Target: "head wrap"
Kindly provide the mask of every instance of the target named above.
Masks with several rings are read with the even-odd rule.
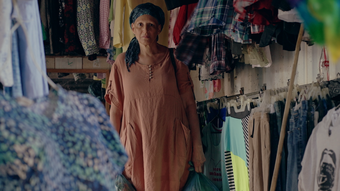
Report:
[[[158,22],[159,25],[161,25],[161,29],[163,28],[165,20],[165,18],[163,10],[159,7],[151,3],[144,3],[146,4],[141,4],[135,7],[132,11],[129,18],[130,28],[132,23],[134,23],[137,18],[143,15],[150,15],[155,18]],[[135,63],[138,59],[138,56],[140,52],[140,49],[138,41],[135,36],[131,41],[127,50],[126,53],[125,59],[128,71],[129,71],[130,66]]]

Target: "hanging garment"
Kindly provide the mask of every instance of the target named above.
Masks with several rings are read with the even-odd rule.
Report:
[[[340,131],[339,122],[339,110],[331,109],[319,124],[315,127],[306,147],[306,148],[301,165],[303,166],[299,175],[298,183],[298,187],[299,191],[315,191],[324,190],[335,191],[340,189],[340,184],[339,186],[340,178],[340,171],[339,167],[340,161],[338,156],[340,152],[338,144],[339,140]]]
[[[65,27],[64,33],[64,37],[65,53],[78,53],[83,55],[84,51],[81,45],[78,34],[77,29],[77,1],[75,0],[65,0],[64,19],[64,29]]]
[[[272,1],[273,0],[261,0],[263,1],[258,1],[251,5],[245,8],[248,14],[248,16],[247,17],[249,22],[256,25],[266,25],[273,24],[281,22],[280,21],[277,16],[278,14],[278,10],[274,7],[271,5]]]
[[[284,50],[290,51],[294,51],[295,49],[299,31],[301,23],[296,23],[280,22],[279,24],[269,25],[266,26],[264,31],[261,37],[259,45],[260,47],[264,47],[269,45],[274,37],[276,38],[278,44],[282,45]]]
[[[258,34],[263,33],[265,29],[265,25],[256,25],[252,23],[251,24],[251,34]]]
[[[187,23],[189,22],[191,17],[194,10],[197,6],[197,3],[192,3],[194,4],[185,5],[181,6],[179,11],[173,31],[173,40],[176,46],[177,45],[178,45],[181,39],[181,34],[182,30]]]
[[[48,94],[48,87],[46,79],[42,77],[42,76],[30,55],[31,50],[37,65],[41,68],[41,72],[46,72],[46,64],[45,57],[42,34],[41,25],[38,7],[38,2],[34,0],[27,0],[18,2],[18,6],[20,11],[20,14],[23,19],[23,24],[26,28],[28,39],[26,39],[22,26],[21,25],[18,29],[19,59],[23,96],[30,98],[34,98],[41,97]],[[18,17],[17,13],[15,11],[12,16],[14,19]],[[30,42],[30,46],[28,46],[28,41]]]
[[[288,151],[287,146],[287,135],[284,140],[284,144],[281,155],[281,162],[278,176],[276,189],[279,190],[286,190],[287,167],[287,155]],[[285,102],[281,101],[276,101],[274,104],[277,126],[277,133],[276,137],[280,137],[281,133],[282,123],[285,105]],[[273,141],[275,142],[271,142],[271,147],[272,145],[277,148],[278,144],[278,140]],[[289,127],[289,123],[287,123],[286,129],[286,133],[288,131]],[[276,153],[272,153],[271,152],[271,156],[274,154],[276,160],[276,158],[277,150]],[[271,133],[270,135],[271,135],[275,132]],[[271,140],[273,140],[272,138],[271,136]],[[272,127],[271,130],[272,131]]]
[[[176,23],[180,8],[176,8],[170,11],[169,23],[168,40],[168,47],[171,48],[176,48],[176,46],[174,42],[174,37],[173,35],[175,23]]]
[[[13,81],[12,59],[11,58],[11,31],[12,21],[11,17],[12,7],[12,1],[10,0],[4,0],[0,2],[0,25],[2,29],[0,29],[0,82],[4,86],[12,86],[14,82]]]
[[[228,116],[227,116],[225,121],[223,125],[222,136],[222,154],[221,158],[224,162],[222,164],[222,169],[223,190],[242,190],[249,191],[249,178],[247,164],[246,148],[243,129],[242,120]]]
[[[12,37],[12,50],[11,50],[13,75],[13,86],[11,87],[5,87],[6,93],[12,97],[17,98],[17,97],[21,97],[23,96],[22,87],[21,76],[19,59],[19,55],[18,38],[18,32],[17,30],[13,32]],[[16,22],[15,21],[11,22],[13,23],[12,26],[14,26]]]
[[[271,66],[272,62],[270,48],[269,46],[264,47],[260,47],[256,44],[251,44],[253,45],[246,45],[246,48],[243,49],[244,53],[245,64],[251,64],[253,68],[258,67],[265,67],[267,68]]]
[[[202,65],[199,65],[200,68],[199,73],[199,80],[202,81],[209,81],[217,79],[222,79],[224,73],[220,73],[216,75],[210,75],[211,57],[209,45],[208,45],[204,52],[203,61]]]
[[[189,70],[190,69],[196,68],[196,64],[202,64],[204,52],[207,46],[210,41],[209,37],[202,36],[190,33],[185,33],[182,40],[181,41],[178,45],[176,51],[176,58],[181,61],[185,64],[189,66]]]
[[[301,163],[306,146],[307,142],[307,114],[308,108],[307,101],[304,100],[300,103],[302,104],[299,110],[293,110],[292,114],[291,114],[289,130],[287,134],[288,135],[287,140],[288,153],[287,160],[287,176],[286,189],[293,191],[298,191],[298,176],[301,170]]]
[[[99,44],[99,48],[108,49],[110,46],[110,32],[109,23],[110,5],[110,0],[101,0],[100,3],[100,27]]]
[[[227,43],[226,35],[220,33],[212,36],[211,45],[212,49],[211,53],[211,57],[210,74],[213,75],[220,74],[226,72],[230,72],[235,68],[236,62],[233,61],[231,51],[230,49],[227,50]]]
[[[22,105],[13,98],[0,93],[0,128],[2,133],[0,133],[0,158],[2,158],[0,178],[0,187],[4,190],[20,190],[24,188],[28,190],[96,190],[114,190],[114,182],[116,175],[122,172],[123,167],[127,160],[127,156],[116,132],[110,122],[105,109],[100,101],[91,96],[74,92],[68,92],[58,85],[58,92],[51,91],[49,95],[34,100],[32,105]]]
[[[193,14],[189,25],[186,29],[187,32],[193,33],[201,35],[205,35],[209,36],[218,33],[222,33],[224,34],[236,42],[246,44],[251,43],[251,39],[249,39],[250,28],[246,25],[242,23],[235,20],[236,14],[233,7],[233,1],[231,0],[220,1],[214,0],[201,0],[198,4]]]
[[[249,159],[250,157],[249,166],[249,175],[250,179],[249,184],[249,190],[253,191],[264,190],[269,190],[269,182],[270,154],[271,149],[270,140],[270,136],[269,117],[268,113],[256,112],[250,117],[248,126],[249,132]]]
[[[233,3],[233,7],[234,7],[236,14],[237,12],[236,17],[236,19],[240,21],[244,21],[247,17],[248,16],[247,13],[246,7],[248,7],[252,5],[257,2],[259,1],[257,0],[235,0]]]
[[[197,0],[165,0],[166,5],[168,10],[171,10],[176,8],[179,7],[186,5],[193,4],[191,3],[196,3],[199,1]]]
[[[278,10],[278,19],[279,19],[286,22],[293,22],[302,23],[302,21],[295,8],[289,11],[286,11]]]
[[[134,35],[130,27],[129,20],[129,18],[130,14],[135,7],[140,4],[145,3],[145,1],[143,0],[120,0],[116,2],[115,13],[115,17],[114,36],[113,34],[114,38],[113,46],[117,48],[119,48],[123,47],[123,51],[124,53],[127,49],[131,40],[134,36]],[[167,47],[168,45],[168,37],[169,17],[169,13],[167,10],[165,2],[160,0],[150,0],[147,2],[149,2],[160,7],[164,12],[165,16],[165,21],[162,32],[159,34],[159,38],[158,43],[162,45]]]
[[[47,13],[46,4],[47,0],[41,0],[39,2],[41,3],[39,4],[40,10],[40,14],[41,20],[43,27],[46,30],[44,31],[48,31]],[[48,32],[47,33],[48,35]]]
[[[112,67],[107,92],[105,98],[107,102],[111,104],[111,108],[115,107],[117,111],[122,111],[122,121],[120,131],[121,140],[130,158],[125,167],[124,175],[136,188],[136,190],[162,190],[166,191],[181,190],[183,187],[189,175],[189,163],[192,154],[192,141],[187,116],[180,95],[188,91],[192,91],[193,85],[188,68],[182,63],[176,60],[176,77],[174,74],[174,68],[170,60],[169,51],[159,62],[152,65],[143,65],[137,62],[130,67],[130,72],[128,72],[125,61],[125,53],[120,54]]]
[[[209,124],[203,128],[202,133],[202,143],[204,147],[205,148],[206,148],[205,152],[205,156],[206,160],[204,164],[204,175],[209,179],[216,185],[219,190],[224,190],[222,187],[222,176],[221,172],[222,162],[221,158],[222,154],[221,149],[222,144],[221,140],[222,128],[215,127],[212,123]]]
[[[78,35],[79,37],[86,56],[87,56],[100,53],[99,52],[98,45],[96,39],[95,30],[98,30],[94,27],[95,25],[95,4],[97,4],[92,1],[88,0],[78,0],[77,3],[77,25]]]
[[[286,0],[272,0],[272,5],[278,9],[283,11],[287,11],[291,10],[291,7],[288,1]]]
[[[230,137],[227,139],[232,139],[231,146],[233,150],[232,152],[226,152],[225,157],[225,161],[231,161],[232,165],[226,163],[227,171],[227,177],[229,182],[229,186],[230,190],[249,190],[249,139],[248,135],[249,133],[248,126],[251,108],[255,107],[251,103],[249,109],[247,106],[243,112],[236,112],[234,107],[230,107],[230,114],[229,111],[226,115],[234,120],[231,121],[236,122],[237,126],[234,127],[235,123],[231,123],[229,127],[234,134],[225,135]],[[233,154],[238,153],[241,158],[242,155],[242,160],[244,160],[246,167],[247,172],[247,176],[245,176],[245,170],[237,167],[237,163],[236,158]],[[244,149],[243,144],[239,147],[236,148],[234,144],[236,139],[239,141],[242,140],[244,141]],[[236,132],[234,128],[240,128],[242,126],[242,137],[241,135],[239,129]],[[246,186],[242,187],[239,185],[245,182],[242,181],[248,181]],[[246,178],[245,180],[241,180],[240,173],[242,173],[242,179]],[[236,138],[229,138],[236,134]],[[245,159],[244,156],[244,151],[245,153]],[[241,121],[241,126],[239,125]]]
[[[62,7],[59,7],[63,4],[58,1],[60,0],[46,0],[45,4],[46,8],[47,22],[49,38],[49,42],[50,54],[53,54],[60,53],[64,47],[60,40],[65,31],[61,28],[59,14]]]

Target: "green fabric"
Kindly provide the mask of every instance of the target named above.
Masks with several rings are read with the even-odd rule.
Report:
[[[231,156],[231,162],[232,170],[229,165],[227,172],[226,170],[222,170],[222,179],[223,189],[228,188],[231,190],[236,190],[249,191],[249,180],[246,155],[246,151],[245,142],[242,125],[242,120],[228,116],[227,116],[225,121],[223,125],[222,138],[222,153],[225,153],[221,157],[222,161],[225,161],[228,156]],[[235,188],[229,188],[229,181],[234,180]],[[222,162],[222,169],[227,169],[225,162]]]
[[[114,0],[111,0],[110,10],[109,17],[108,19],[109,23],[114,19]]]
[[[248,177],[249,177],[248,173],[248,169],[246,165],[246,161],[245,161],[240,157],[235,155],[231,152],[232,161],[233,165],[234,172],[235,186],[236,189],[235,190],[249,191],[249,183],[246,183],[249,181]]]
[[[239,119],[231,117],[227,116],[229,117],[226,117],[227,123],[225,123],[226,135],[225,133],[226,139],[224,140],[226,140],[225,144],[227,151],[230,151],[236,155],[240,157],[245,161],[247,161],[246,157],[245,144],[244,136],[243,132],[242,123],[241,119]]]
[[[43,41],[47,40],[47,36],[44,25],[42,24],[44,23],[41,23],[42,27],[43,40],[45,40]]]
[[[114,60],[116,60],[119,54],[121,54],[123,52],[123,48],[122,47],[120,48],[115,48]]]

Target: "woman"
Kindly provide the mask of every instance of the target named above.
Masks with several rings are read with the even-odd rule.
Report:
[[[146,3],[137,6],[130,14],[130,25],[135,37],[130,43],[127,52],[119,55],[112,67],[106,97],[107,102],[111,103],[110,118],[120,135],[123,144],[129,156],[129,160],[125,166],[124,176],[135,186],[138,191],[172,191],[181,190],[186,182],[189,172],[189,161],[193,161],[196,172],[202,172],[201,167],[205,160],[201,142],[198,118],[193,93],[193,86],[187,66],[176,59],[173,66],[168,48],[157,43],[158,37],[164,24],[164,13],[161,8],[150,3]]]

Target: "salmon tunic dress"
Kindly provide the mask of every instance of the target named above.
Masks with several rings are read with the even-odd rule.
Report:
[[[159,62],[152,65],[143,65],[137,62],[130,67],[130,72],[128,72],[125,61],[125,53],[120,54],[112,67],[107,92],[105,97],[107,102],[111,103],[111,107],[117,107],[122,113],[122,120],[120,134],[121,141],[128,153],[129,159],[125,166],[124,175],[135,187],[139,191],[177,191],[182,189],[189,175],[189,163],[192,153],[192,141],[188,121],[183,103],[181,98],[181,94],[192,91],[193,85],[189,72],[188,67],[176,59],[176,76],[171,61],[169,51]]]

